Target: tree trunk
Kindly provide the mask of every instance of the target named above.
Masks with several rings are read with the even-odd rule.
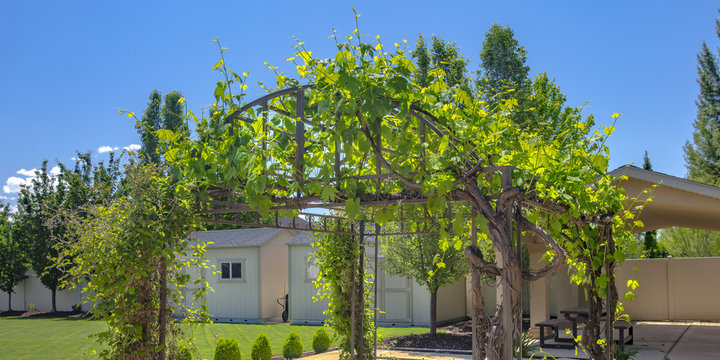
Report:
[[[437,294],[438,290],[436,287],[435,289],[431,289],[430,294],[430,333],[432,336],[436,335],[437,327]]]
[[[55,287],[51,289],[52,307],[52,313],[57,312],[56,303],[56,296],[57,288]]]
[[[486,348],[488,332],[490,325],[489,317],[484,302],[481,283],[481,273],[479,269],[473,266],[472,272],[472,276],[473,322],[473,359],[485,359],[486,355]]]
[[[7,294],[8,292],[8,312],[11,312],[12,311],[11,304],[11,297],[12,291],[8,291]]]
[[[161,259],[160,269],[159,310],[159,317],[158,321],[159,325],[158,343],[160,348],[158,355],[158,360],[164,360],[166,352],[166,344],[167,322],[168,318],[167,309],[167,262]]]

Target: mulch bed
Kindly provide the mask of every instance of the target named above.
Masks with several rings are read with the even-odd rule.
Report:
[[[33,318],[73,318],[82,317],[87,314],[83,312],[68,311],[48,312],[40,312],[36,311],[32,312],[14,311],[5,311],[0,313],[0,317],[10,317]]]
[[[472,321],[468,320],[442,327],[438,327],[438,332],[435,336],[428,334],[420,334],[392,337],[384,339],[384,345],[389,348],[395,347],[400,348],[435,349],[458,350],[472,350]]]

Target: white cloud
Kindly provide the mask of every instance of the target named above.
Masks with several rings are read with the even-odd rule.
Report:
[[[135,144],[131,144],[122,148],[127,151],[133,151],[131,152],[137,151],[141,149],[141,145]]]
[[[18,209],[17,205],[14,205],[10,206],[9,210],[11,214],[17,214],[18,210]]]
[[[16,173],[24,176],[34,177],[35,176],[35,172],[39,169],[34,168],[29,170],[27,170],[23,168],[23,169],[18,170]]]
[[[18,193],[20,190],[22,185],[30,185],[32,181],[32,177],[24,179],[17,177],[9,177],[6,182],[6,185],[3,186],[3,191],[6,193]]]
[[[61,170],[59,166],[54,166],[49,172],[50,175],[52,176],[56,176],[60,174]]]
[[[118,147],[105,146],[101,146],[96,150],[100,153],[105,153],[115,151],[119,150],[118,149]]]

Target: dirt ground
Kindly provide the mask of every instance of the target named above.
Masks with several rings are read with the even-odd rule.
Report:
[[[434,336],[428,334],[410,335],[387,338],[383,340],[386,347],[429,349],[468,350],[472,350],[471,334],[472,336],[472,321],[469,320],[437,328],[439,333]]]

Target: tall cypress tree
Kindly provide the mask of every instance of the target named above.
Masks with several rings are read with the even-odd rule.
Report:
[[[162,160],[161,155],[158,150],[158,140],[156,132],[161,129],[171,130],[175,132],[182,131],[187,135],[188,131],[187,126],[184,122],[182,95],[179,91],[173,91],[166,94],[163,103],[161,93],[157,90],[153,90],[150,95],[148,105],[141,119],[136,122],[135,126],[142,142],[141,157],[145,162],[155,164],[160,164]]]
[[[150,95],[148,105],[141,119],[136,122],[135,126],[139,135],[140,135],[142,144],[141,153],[141,158],[148,163],[159,163],[160,159],[157,151],[158,139],[155,132],[161,128],[161,113],[160,109],[162,100],[162,96],[158,90],[153,90]]]
[[[694,129],[692,142],[688,141],[684,147],[686,164],[689,179],[714,185],[720,185],[720,70],[715,53],[703,42],[701,50],[697,55],[698,63],[697,69],[698,73],[698,83],[700,90],[696,103],[697,111],[696,119],[693,124]],[[720,20],[715,19],[716,34],[720,39]]]
[[[429,85],[428,77],[430,70],[439,69],[443,70],[445,74],[445,82],[450,86],[458,85],[468,90],[468,85],[465,76],[467,69],[467,61],[460,52],[459,48],[455,42],[451,43],[445,41],[437,35],[433,35],[432,40],[432,46],[429,52],[424,38],[419,34],[415,50],[413,54],[416,60],[417,67],[412,79],[418,84],[422,86]]]

